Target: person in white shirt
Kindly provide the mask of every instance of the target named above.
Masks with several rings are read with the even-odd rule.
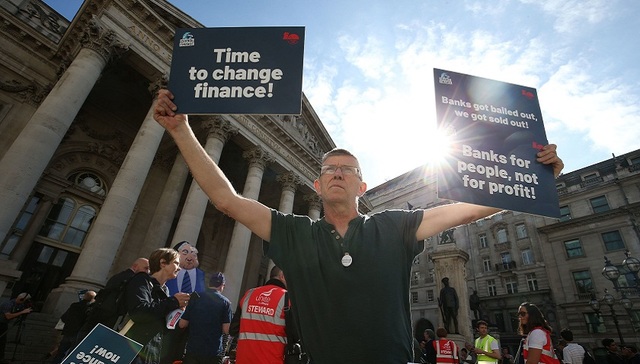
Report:
[[[580,345],[573,342],[573,334],[570,330],[565,328],[560,333],[561,336],[567,343],[566,347],[563,350],[563,362],[566,364],[579,364],[583,363],[585,353],[585,349]]]

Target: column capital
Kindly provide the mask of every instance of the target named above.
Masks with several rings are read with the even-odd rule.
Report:
[[[263,169],[270,163],[276,160],[271,156],[265,150],[260,147],[256,147],[252,149],[244,152],[243,151],[242,157],[249,161],[250,167],[256,166]]]
[[[91,49],[95,51],[104,58],[107,63],[113,56],[117,56],[129,49],[128,46],[119,40],[113,30],[107,29],[94,17],[89,23],[81,39],[82,46],[85,48]]]
[[[153,97],[155,99],[157,94],[159,90],[167,87],[168,83],[168,78],[167,74],[164,74],[163,76],[155,80],[150,82],[148,89],[150,93]]]
[[[208,130],[207,135],[207,139],[211,138],[215,138],[220,140],[221,142],[226,143],[231,136],[236,134],[239,132],[238,128],[233,127],[229,121],[219,116],[212,116],[204,119],[201,123],[204,129]]]
[[[322,200],[320,196],[315,193],[310,193],[305,195],[304,194],[303,200],[308,202],[309,204],[310,209],[316,209],[320,211],[321,211],[322,207]]]
[[[297,174],[290,172],[277,175],[276,180],[281,183],[284,191],[288,191],[293,192],[297,189],[297,185],[302,184],[302,180]]]

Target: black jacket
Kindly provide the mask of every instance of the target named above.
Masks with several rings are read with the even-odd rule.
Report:
[[[137,273],[128,283],[126,289],[126,302],[128,314],[134,323],[133,327],[126,333],[126,336],[144,345],[150,341],[156,335],[165,331],[166,327],[166,315],[179,307],[178,301],[173,297],[169,297],[165,287],[160,285],[158,281],[150,275],[145,273]]]

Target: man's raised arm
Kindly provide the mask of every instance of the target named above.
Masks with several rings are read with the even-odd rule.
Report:
[[[174,140],[196,181],[217,209],[246,226],[263,240],[270,240],[271,218],[270,209],[257,201],[245,198],[237,193],[223,172],[210,157],[200,144],[188,123],[188,115],[175,113],[176,105],[172,102],[173,96],[170,91],[163,89],[158,92],[158,97],[154,106],[154,119],[167,130]]]
[[[502,211],[502,209],[465,203],[457,203],[433,208],[424,211],[423,219],[416,234],[417,240],[422,240],[454,227],[470,223]],[[537,153],[537,161],[546,165],[552,165],[555,178],[559,175],[564,167],[562,160],[558,156],[556,151],[557,146],[553,144],[548,144],[541,151]]]

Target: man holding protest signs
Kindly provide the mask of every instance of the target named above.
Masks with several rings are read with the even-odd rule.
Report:
[[[297,309],[303,343],[314,363],[352,362],[357,363],[406,363],[412,360],[412,344],[410,306],[408,298],[410,269],[414,258],[422,249],[420,241],[447,229],[498,213],[500,209],[463,203],[452,204],[425,210],[420,209],[409,211],[385,211],[367,217],[358,213],[358,199],[366,190],[357,158],[344,149],[335,149],[325,154],[319,176],[313,183],[317,193],[322,199],[325,216],[316,222],[307,217],[281,213],[258,202],[239,195],[221,170],[206,153],[190,128],[186,114],[175,114],[176,108],[169,90],[160,90],[154,109],[154,117],[173,137],[193,175],[216,208],[243,224],[261,238],[270,243],[267,255],[287,274],[292,303]],[[538,162],[552,167],[556,177],[564,167],[556,152],[556,145],[545,145],[536,155]]]

